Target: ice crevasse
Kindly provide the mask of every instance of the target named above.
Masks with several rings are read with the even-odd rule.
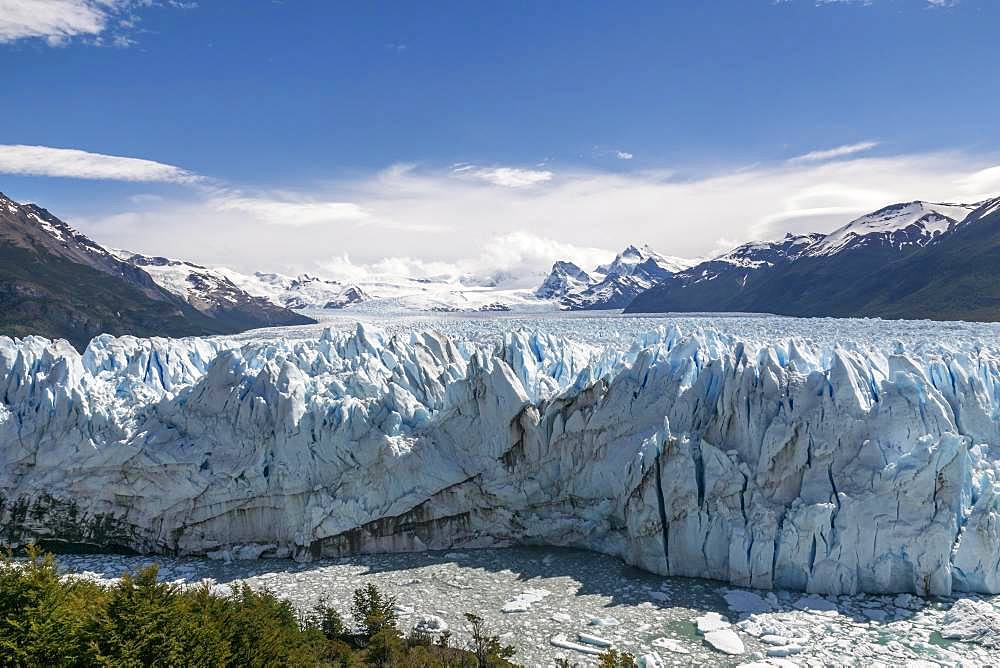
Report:
[[[1000,593],[1000,350],[978,342],[943,343],[911,351],[889,341],[825,346],[794,337],[771,341],[740,340],[712,329],[657,328],[626,346],[585,344],[537,331],[509,332],[498,345],[462,340],[429,330],[393,338],[360,324],[354,332],[327,331],[312,340],[145,339],[98,336],[81,356],[63,341],[0,338],[0,542],[15,547],[34,541],[48,546],[247,558],[282,555],[305,560],[353,553],[524,545],[574,546],[599,551],[658,574],[714,578],[742,586],[797,589],[820,593],[897,592],[936,595],[958,591]]]

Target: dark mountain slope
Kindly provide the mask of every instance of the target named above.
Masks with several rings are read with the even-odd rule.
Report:
[[[142,269],[122,261],[45,210],[31,204],[21,205],[0,194],[0,335],[19,336],[35,334],[53,338],[65,338],[81,351],[92,337],[99,333],[173,336],[224,334],[274,324],[294,324],[313,321],[281,308],[277,319],[272,312],[257,314],[239,313],[236,317],[200,311],[160,286]]]
[[[741,278],[731,270],[711,276],[718,259],[697,266],[638,296],[627,308],[626,312],[711,311],[759,312],[796,316],[864,317],[999,320],[1000,276],[1000,220],[987,202],[960,221],[939,212],[957,215],[973,208],[967,205],[933,205],[917,202],[889,207],[864,217],[815,242],[797,254],[787,254],[786,259],[749,266]]]
[[[862,314],[896,318],[919,318],[952,320],[1000,321],[1000,197],[985,203],[939,242],[928,246],[886,267],[886,273],[881,276],[867,276],[858,286],[859,291],[869,296],[861,308]]]

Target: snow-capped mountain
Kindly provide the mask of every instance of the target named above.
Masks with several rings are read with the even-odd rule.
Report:
[[[610,264],[598,266],[594,272],[607,276],[614,274],[621,276],[627,276],[642,272],[644,266],[648,269],[650,260],[658,268],[670,273],[675,273],[690,266],[694,263],[688,259],[660,254],[647,245],[640,247],[630,245],[615,257]]]
[[[980,203],[979,207],[970,213],[960,224],[961,227],[975,224],[990,216],[1000,212],[1000,197],[996,197]]]
[[[751,242],[740,246],[729,252],[696,266],[700,268],[706,265],[717,263],[731,268],[744,269],[757,269],[771,266],[796,259],[825,239],[825,235],[817,233],[801,235],[789,234],[777,241]]]
[[[752,289],[757,280],[771,272],[775,268],[794,261],[825,237],[821,234],[797,235],[787,234],[782,240],[755,242],[744,244],[721,256],[702,262],[678,272],[659,282],[651,289],[637,296],[633,302],[639,305],[654,295],[664,303],[668,303],[671,311],[713,311],[728,310],[741,301],[742,294]],[[627,308],[633,308],[631,303]]]
[[[593,277],[573,262],[565,261],[557,261],[553,266],[551,272],[540,287],[536,290],[535,295],[541,299],[553,299],[563,297],[571,293],[582,291],[595,282]]]
[[[594,310],[623,308],[637,295],[676,273],[696,263],[697,261],[663,255],[646,246],[638,247],[630,245],[615,257],[612,262],[599,266],[589,273],[572,262],[562,261],[555,263],[549,275],[535,293],[540,299],[556,299],[562,307],[573,310]]]
[[[248,292],[268,299],[287,308],[294,309],[338,309],[361,303],[369,299],[365,291],[356,285],[347,285],[340,282],[307,274],[303,274],[293,277],[277,273],[257,272],[250,276],[227,270],[222,270],[235,282]]]
[[[890,205],[854,220],[828,235],[787,236],[781,241],[746,244],[722,256],[680,272],[635,298],[626,310],[630,312],[705,311],[761,312],[803,316],[870,316],[936,318],[1000,318],[1000,306],[992,311],[988,305],[974,304],[990,287],[974,277],[990,274],[995,261],[971,265],[956,256],[947,267],[938,258],[947,254],[947,249],[959,244],[964,228],[984,228],[977,231],[985,234],[994,214],[988,204],[936,204],[918,201]],[[966,286],[965,296],[955,295],[952,302],[926,307],[931,295],[941,294],[945,276],[957,270],[960,276],[950,279]],[[995,242],[987,238],[983,243],[986,250]]]
[[[215,316],[224,316],[231,319],[246,319],[249,323],[256,322],[282,324],[305,324],[309,320],[291,312],[286,306],[258,295],[254,295],[232,281],[224,271],[212,269],[190,262],[155,256],[150,256],[116,249],[111,252],[123,261],[148,273],[158,285],[182,298],[199,312]]]
[[[19,336],[34,334],[66,339],[81,349],[99,333],[178,336],[233,333],[263,326],[310,323],[314,321],[263,300],[253,300],[230,285],[226,291],[208,277],[188,290],[179,290],[173,281],[157,280],[151,275],[162,268],[150,258],[150,273],[138,262],[127,262],[35,204],[20,204],[0,194],[0,334]],[[206,299],[189,299],[189,292],[204,295]]]
[[[903,248],[907,246],[925,246],[939,236],[952,229],[980,204],[941,204],[918,201],[891,205],[857,219],[836,230],[807,250],[809,256],[829,256],[847,250],[862,248]]]

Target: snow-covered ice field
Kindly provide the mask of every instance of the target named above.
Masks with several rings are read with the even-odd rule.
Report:
[[[883,349],[889,341],[900,341],[909,350],[917,351],[942,344],[957,349],[970,345],[987,345],[1000,348],[1000,323],[946,322],[911,320],[820,318],[798,318],[768,315],[715,313],[662,315],[622,314],[616,311],[577,311],[537,313],[434,313],[418,314],[411,311],[387,312],[346,309],[301,311],[319,322],[314,325],[259,329],[232,338],[243,341],[267,339],[314,339],[327,327],[350,332],[361,322],[373,325],[389,335],[406,334],[416,330],[433,329],[455,338],[483,342],[500,342],[507,333],[515,330],[536,331],[589,344],[616,347],[627,346],[640,337],[657,328],[675,326],[684,332],[707,328],[748,341],[771,342],[800,338],[823,347],[858,345]]]
[[[468,640],[463,612],[475,612],[486,619],[492,631],[517,647],[516,662],[526,666],[551,666],[559,656],[580,667],[594,665],[599,645],[580,642],[580,633],[650,660],[656,655],[665,666],[711,665],[832,666],[984,666],[1000,664],[1000,598],[970,597],[927,600],[908,595],[825,597],[785,591],[768,592],[737,589],[705,580],[659,577],[627,566],[618,559],[573,549],[515,548],[359,556],[305,564],[279,560],[225,562],[200,559],[151,558],[110,555],[67,555],[60,557],[60,567],[105,582],[155,561],[164,579],[188,585],[211,579],[221,594],[241,580],[256,588],[267,587],[305,610],[326,595],[347,618],[352,590],[371,582],[397,598],[401,629],[407,630],[429,617],[443,619],[458,644]],[[697,627],[734,632],[743,653],[732,656],[712,647]],[[559,647],[562,641],[578,645],[587,651]]]

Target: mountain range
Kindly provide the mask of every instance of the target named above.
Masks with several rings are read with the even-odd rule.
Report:
[[[762,312],[794,316],[811,316],[997,320],[1000,316],[1000,198],[974,204],[937,204],[919,201],[892,205],[857,219],[827,235],[787,236],[780,241],[746,244],[727,254],[678,272],[636,297],[624,310],[632,313],[714,311]]]
[[[794,316],[812,316],[1000,320],[1000,197],[975,204],[942,204],[917,201],[890,205],[852,221],[828,234],[789,234],[778,240],[747,243],[709,260],[690,260],[661,254],[646,246],[628,246],[609,262],[587,270],[567,260],[556,262],[538,288],[518,287],[533,278],[505,275],[448,277],[368,276],[350,284],[309,274],[245,273],[100,246],[36,204],[20,204],[0,194],[0,335],[23,336],[31,333],[68,340],[80,350],[98,333],[177,336],[227,334],[262,327],[314,323],[300,310],[358,308],[386,311],[534,311],[622,309],[628,313],[681,312],[760,312]]]
[[[635,297],[679,272],[697,263],[693,260],[663,255],[646,246],[629,246],[615,257],[611,263],[599,266],[590,273],[571,262],[563,261],[555,263],[549,275],[535,293],[538,298],[555,300],[564,308],[571,310],[594,310],[626,308]]]
[[[262,298],[251,295],[232,283],[194,265],[188,265],[188,289],[168,288],[155,278],[164,267],[174,267],[168,259],[131,255],[124,259],[121,252],[113,252],[87,238],[46,210],[34,204],[19,204],[0,193],[0,335],[21,336],[32,334],[65,339],[82,350],[94,335],[105,333],[144,336],[182,336],[227,334],[265,326],[307,324],[315,321]]]

